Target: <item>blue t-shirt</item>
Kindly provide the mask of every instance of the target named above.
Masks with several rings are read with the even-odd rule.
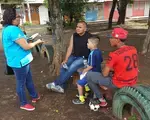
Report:
[[[101,72],[102,71],[101,68],[101,63],[103,62],[102,53],[99,49],[96,49],[91,51],[89,56],[88,59],[88,65],[93,67],[91,70],[91,71],[96,72]]]
[[[16,68],[20,68],[30,63],[33,59],[32,55],[30,50],[25,50],[19,45],[15,42],[17,40],[23,38],[27,40],[27,37],[26,36],[20,28],[16,26],[10,25],[5,27],[4,27],[2,31],[2,43],[4,50],[5,55],[7,62],[8,66]]]

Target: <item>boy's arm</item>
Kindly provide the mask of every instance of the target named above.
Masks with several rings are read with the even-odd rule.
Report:
[[[93,68],[92,66],[88,66],[88,67],[84,69],[82,73],[83,73],[83,74],[87,72]]]
[[[106,63],[105,68],[104,68],[102,73],[104,77],[107,77],[108,76],[110,71],[113,71],[114,66],[117,60],[117,58],[114,53],[110,53],[108,59]]]

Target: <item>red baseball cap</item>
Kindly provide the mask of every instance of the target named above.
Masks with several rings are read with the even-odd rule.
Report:
[[[109,34],[108,37],[111,37],[119,39],[126,39],[128,35],[128,31],[127,31],[122,28],[114,28],[110,36]]]

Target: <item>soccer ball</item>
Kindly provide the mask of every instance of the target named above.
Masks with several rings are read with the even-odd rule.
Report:
[[[90,109],[94,111],[98,111],[98,110],[100,107],[97,101],[95,101],[91,100],[89,103],[89,105]]]

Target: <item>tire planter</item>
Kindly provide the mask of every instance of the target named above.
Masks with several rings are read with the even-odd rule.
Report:
[[[46,58],[47,58],[48,63],[50,63],[51,64],[53,59],[54,51],[52,45],[44,45],[44,43],[41,47],[40,52],[41,57]]]
[[[124,108],[126,105],[130,105],[131,107],[131,109],[129,111],[131,116],[135,114],[138,118],[140,115],[140,120],[150,120],[150,88],[149,86],[145,86],[141,85],[140,86],[132,87],[125,87],[118,90],[115,94],[113,98],[113,112],[114,116],[121,120],[124,116],[123,117],[123,112]],[[135,112],[136,110],[136,114]]]
[[[42,44],[41,46],[41,44],[37,45],[36,46],[32,48],[32,52],[36,54],[39,53],[40,53],[41,49]]]
[[[39,44],[35,46],[37,52],[40,53],[41,49],[41,46],[43,45]]]

